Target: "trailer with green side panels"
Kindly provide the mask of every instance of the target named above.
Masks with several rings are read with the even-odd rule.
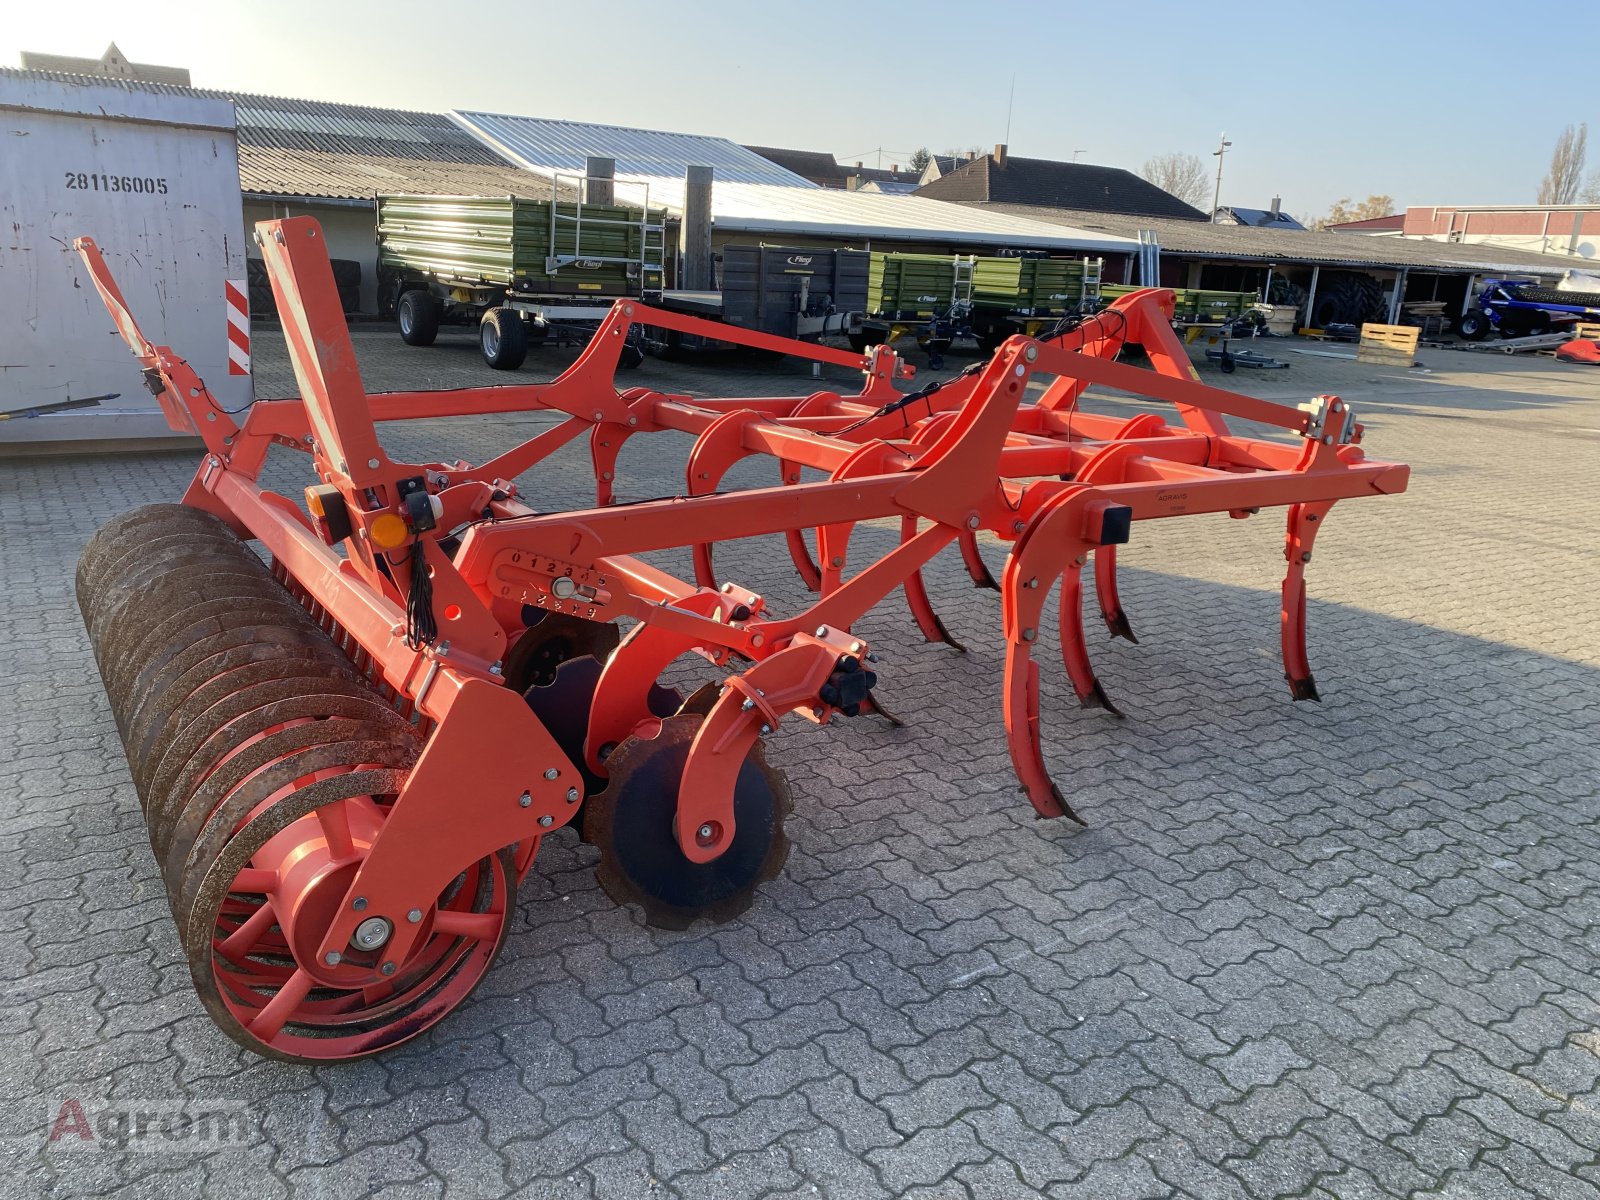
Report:
[[[1061,317],[1098,303],[1101,259],[1031,256],[963,256],[874,252],[870,267],[867,311],[849,330],[850,343],[858,348],[914,333],[935,364],[956,338],[970,335],[982,350],[991,352],[1008,336],[1020,332],[1033,334]]]
[[[477,324],[484,360],[497,369],[517,369],[525,359],[529,346],[544,342],[552,333],[584,340],[619,296],[659,302],[663,286],[666,218],[665,210],[559,199],[554,182],[550,197],[406,195],[380,196],[376,202],[380,304],[395,313],[403,340],[412,345],[431,345],[442,323]],[[623,365],[636,366],[643,358],[641,349],[630,346]]]
[[[1261,301],[1256,292],[1233,292],[1198,289],[1169,289],[1175,293],[1174,324],[1180,326],[1222,325],[1237,319]],[[1106,303],[1143,288],[1135,285],[1103,285],[1100,292]]]

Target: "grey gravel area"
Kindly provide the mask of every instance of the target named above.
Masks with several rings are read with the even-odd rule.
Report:
[[[431,1032],[378,1061],[316,1069],[259,1061],[216,1032],[195,998],[71,589],[76,554],[97,524],[128,507],[181,495],[194,453],[42,458],[0,464],[5,689],[0,690],[0,1126],[4,1195],[715,1197],[1591,1196],[1600,1192],[1600,827],[1600,616],[1596,612],[1600,371],[1437,352],[1411,372],[1306,356],[1285,373],[1231,376],[1230,385],[1297,399],[1337,390],[1361,410],[1370,454],[1413,464],[1411,493],[1336,508],[1310,571],[1312,656],[1324,703],[1290,703],[1276,650],[1282,514],[1141,524],[1124,556],[1124,598],[1140,644],[1093,639],[1096,667],[1127,719],[1078,709],[1054,655],[1043,648],[1045,749],[1055,777],[1090,827],[1035,821],[1011,774],[1001,738],[999,605],[947,554],[927,574],[935,606],[968,653],[922,643],[897,596],[860,624],[881,655],[882,695],[908,722],[896,731],[871,718],[779,732],[768,749],[796,792],[788,866],[739,920],[678,934],[649,929],[596,886],[592,850],[567,833],[547,839],[501,959],[475,997]],[[78,1134],[71,1101],[91,1119],[120,1111],[237,1106],[247,1133],[237,1147],[127,1146]],[[369,389],[502,382],[459,334],[417,351],[380,327],[355,336]],[[624,382],[702,394],[800,394],[822,386],[793,364],[649,362]],[[481,460],[544,422],[506,415],[386,429],[396,453]],[[723,546],[718,568],[790,612],[806,598],[776,537]],[[622,460],[625,496],[679,491],[685,437],[636,438]],[[546,509],[583,503],[588,467],[579,446],[524,481]],[[280,343],[257,337],[261,391],[292,391]],[[547,378],[571,353],[542,351],[517,378]],[[268,476],[292,495],[305,481],[291,455]],[[732,482],[765,483],[771,468],[748,464]],[[886,547],[890,531],[867,528],[863,546]]]

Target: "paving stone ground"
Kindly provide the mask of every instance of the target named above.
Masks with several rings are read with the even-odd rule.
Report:
[[[949,556],[928,573],[934,602],[968,653],[922,644],[896,598],[861,623],[881,654],[882,695],[909,723],[898,731],[870,719],[781,732],[768,749],[796,791],[788,866],[738,921],[679,934],[650,930],[595,885],[592,851],[566,834],[548,839],[501,959],[477,995],[431,1033],[376,1061],[319,1069],[259,1061],[217,1033],[194,997],[71,588],[75,558],[94,527],[120,510],[179,496],[193,453],[0,462],[5,689],[0,689],[0,1191],[7,1195],[704,1197],[1589,1196],[1600,1193],[1600,751],[1600,559],[1600,373],[1554,363],[1425,352],[1429,374],[1298,355],[1288,373],[1232,376],[1232,385],[1294,400],[1336,389],[1360,409],[1372,454],[1413,464],[1411,493],[1336,509],[1311,568],[1312,655],[1324,703],[1291,704],[1276,653],[1282,514],[1142,524],[1125,556],[1125,600],[1141,644],[1095,639],[1094,661],[1127,719],[1077,709],[1062,673],[1044,671],[1045,748],[1055,777],[1091,827],[1034,821],[1011,776],[1001,740],[999,607]],[[241,1103],[249,1133],[241,1149],[141,1152],[46,1133],[71,1100],[88,1112]],[[370,388],[499,381],[458,335],[425,352],[367,328],[355,337]],[[805,393],[816,385],[794,365],[676,365],[650,361],[628,383],[721,394]],[[398,453],[481,459],[541,422],[500,416],[386,430]],[[718,567],[792,611],[805,597],[776,538],[724,546]],[[674,494],[688,440],[665,434],[632,443],[622,460],[626,496]],[[528,481],[548,508],[582,503],[587,467],[576,453]],[[280,349],[258,342],[263,393],[292,389]],[[544,351],[520,378],[546,378],[564,355]],[[271,477],[292,495],[303,479],[275,462]],[[863,545],[887,546],[889,530],[865,529]]]

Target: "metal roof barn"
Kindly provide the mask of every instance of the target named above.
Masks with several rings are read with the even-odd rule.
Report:
[[[1483,244],[1437,242],[1329,231],[1269,228],[1021,205],[983,205],[979,210],[994,214],[1027,214],[1038,221],[1108,234],[1136,236],[1140,228],[1156,232],[1164,255],[1218,261],[1319,265],[1325,267],[1479,274],[1560,276],[1572,263],[1558,258]]]
[[[457,110],[450,115],[495,150],[529,168],[544,173],[583,173],[588,155],[613,158],[618,179],[650,180],[675,178],[681,180],[687,165],[712,166],[717,181],[776,185],[794,188],[816,188],[815,184],[728,139],[550,119]]]
[[[975,247],[1044,249],[1065,252],[1126,253],[1137,249],[1136,239],[917,197],[819,188],[802,189],[723,182],[718,179],[712,193],[713,227],[720,232],[738,232],[824,235],[846,239],[949,243]],[[684,189],[682,180],[656,180],[649,183],[649,202],[681,210]],[[627,187],[618,185],[618,198],[640,203],[641,196],[627,196]]]
[[[716,232],[828,237],[855,242],[877,240],[946,244],[976,248],[1044,249],[1067,253],[1129,252],[1137,241],[1115,234],[1093,232],[924,198],[822,188],[726,139],[542,119],[456,111],[453,115],[492,147],[528,170],[546,175],[581,173],[590,154],[615,159],[618,202],[683,209],[685,169],[692,165],[713,167],[712,216]]]

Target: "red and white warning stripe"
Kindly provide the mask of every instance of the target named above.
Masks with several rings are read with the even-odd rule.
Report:
[[[225,286],[228,323],[228,374],[233,375],[250,375],[250,335],[248,297],[245,280],[227,280]]]

